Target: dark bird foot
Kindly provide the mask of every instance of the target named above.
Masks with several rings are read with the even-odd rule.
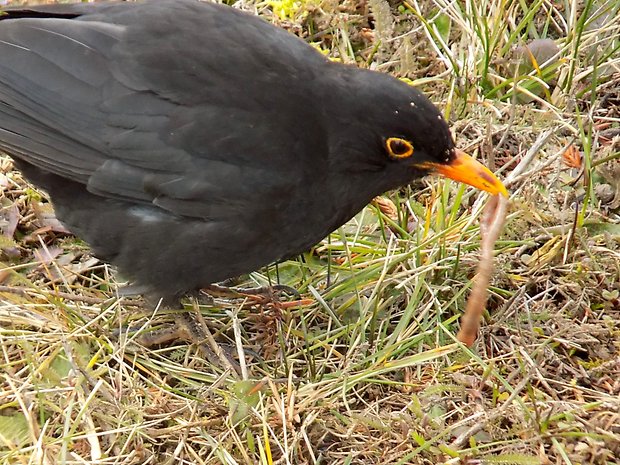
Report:
[[[295,289],[289,286],[280,284],[250,288],[229,287],[219,284],[213,284],[202,290],[210,295],[228,298],[238,298],[245,299],[243,306],[251,309],[258,310],[261,315],[266,312],[277,319],[282,319],[284,311],[288,308],[311,303],[313,301],[306,299],[302,299],[300,293]],[[284,295],[291,296],[294,300],[283,299]]]
[[[294,288],[290,286],[279,284],[268,286],[262,286],[251,288],[231,287],[220,284],[212,284],[203,289],[205,292],[212,296],[232,298],[249,297],[258,300],[278,300],[281,294],[287,294],[299,300],[301,297],[300,293]]]
[[[251,288],[231,287],[220,284],[213,284],[203,289],[203,292],[194,294],[190,296],[194,309],[175,312],[166,318],[171,322],[163,322],[158,317],[157,329],[151,329],[147,327],[145,332],[134,338],[135,342],[144,347],[151,348],[172,345],[179,342],[188,343],[197,347],[203,357],[215,366],[240,372],[240,364],[234,357],[234,349],[218,343],[213,336],[202,316],[198,308],[199,304],[213,305],[213,297],[233,299],[243,299],[243,307],[250,309],[252,321],[258,319],[269,326],[282,319],[284,309],[313,302],[308,299],[301,299],[299,292],[290,286],[282,285],[266,286]],[[172,297],[159,304],[164,308],[175,309],[180,308],[180,301]],[[288,302],[285,296],[296,299]],[[152,297],[149,301],[154,304]]]

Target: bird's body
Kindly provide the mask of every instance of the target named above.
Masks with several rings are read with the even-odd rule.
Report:
[[[60,220],[91,245],[97,256],[116,265],[146,293],[172,299],[203,286],[255,270],[264,265],[304,251],[356,214],[373,196],[402,185],[456,158],[449,130],[436,108],[416,90],[389,76],[329,62],[301,40],[253,16],[226,7],[189,0],[158,0],[142,3],[108,3],[61,5],[15,10],[0,18],[0,149],[10,155],[29,180],[48,191]],[[411,141],[416,151],[410,158],[386,151],[386,142],[391,136]]]

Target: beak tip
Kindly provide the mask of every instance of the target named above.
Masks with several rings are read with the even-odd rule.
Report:
[[[430,168],[437,173],[453,180],[464,183],[485,191],[493,195],[502,195],[508,199],[509,193],[501,181],[487,168],[479,162],[475,160],[469,155],[462,151],[457,149],[455,152],[456,156],[450,163],[446,165],[430,164]]]
[[[490,186],[488,190],[489,193],[493,195],[500,195],[506,198],[510,197],[509,196],[509,193],[507,189],[501,181],[498,180]]]

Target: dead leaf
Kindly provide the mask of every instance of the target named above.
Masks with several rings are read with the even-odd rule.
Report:
[[[7,221],[2,223],[2,233],[5,237],[12,238],[18,225],[20,216],[18,206],[15,204],[13,204],[3,209],[3,218]]]
[[[2,230],[2,234],[5,239],[0,243],[0,247],[5,255],[10,258],[16,258],[21,255],[18,247],[13,238],[19,222],[20,214],[17,204],[14,204],[2,209],[2,218],[0,218],[0,226]]]
[[[49,231],[65,234],[72,234],[56,217],[53,210],[49,204],[43,205],[37,202],[33,202],[32,207],[36,217],[41,226],[40,230]],[[36,232],[35,231],[32,235],[41,234]]]
[[[39,248],[34,251],[34,255],[38,262],[42,265],[47,265],[53,262],[55,258],[61,254],[63,250],[61,247],[55,246],[48,247],[43,247]]]
[[[390,199],[380,196],[376,196],[371,203],[377,207],[384,215],[394,222],[398,222],[398,211],[396,206]]]
[[[571,144],[564,152],[562,155],[562,159],[565,165],[571,168],[581,169],[582,165],[582,159],[581,152],[577,149],[575,145]]]

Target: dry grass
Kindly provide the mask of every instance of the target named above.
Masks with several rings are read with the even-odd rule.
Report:
[[[443,181],[432,180],[390,195],[398,215],[392,218],[371,206],[304,257],[278,266],[278,281],[296,287],[309,302],[274,304],[228,299],[186,305],[225,352],[181,344],[153,349],[142,348],[135,337],[172,317],[169,311],[156,311],[141,301],[117,297],[115,274],[88,255],[88,249],[50,219],[46,205],[5,159],[0,174],[3,231],[0,301],[0,462],[10,464],[272,464],[434,464],[438,463],[591,464],[620,463],[620,112],[619,14],[617,2],[504,1],[450,2],[444,0],[343,2],[302,0],[239,4],[305,37],[335,58],[413,79],[452,119],[459,145],[499,169],[513,194],[506,229],[496,248],[496,268],[486,322],[472,351],[456,343],[454,337],[478,258],[480,239],[478,220],[486,196]],[[525,71],[511,63],[511,51],[533,38],[554,38],[560,57],[548,72],[541,62]],[[275,268],[252,274],[247,280],[261,284],[277,279]],[[238,360],[239,367],[227,367],[228,359]]]

